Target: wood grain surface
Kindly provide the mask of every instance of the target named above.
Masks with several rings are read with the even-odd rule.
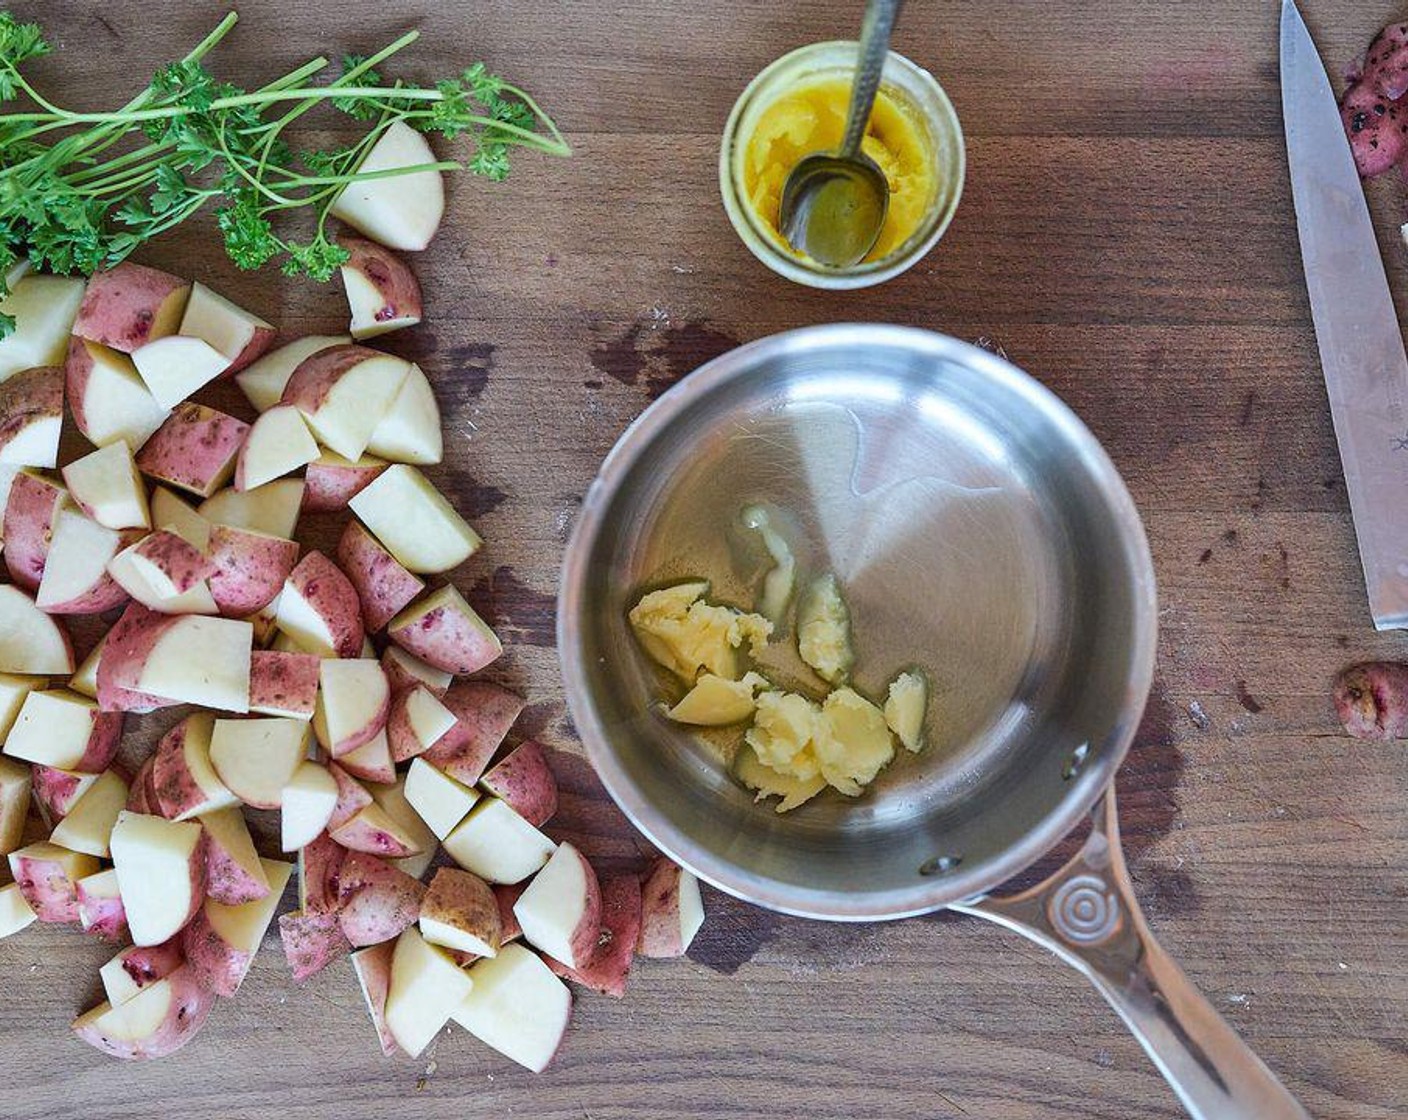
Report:
[[[1268,0],[916,2],[904,12],[896,47],[933,70],[951,92],[969,137],[968,191],[939,249],[906,276],[871,292],[824,294],[789,285],[756,265],[727,225],[715,182],[718,135],[734,98],[758,68],[794,45],[851,34],[860,5],[831,0],[731,4],[249,0],[214,66],[246,87],[319,53],[372,49],[410,26],[425,32],[406,65],[433,76],[482,57],[537,95],[564,126],[577,152],[569,163],[524,156],[506,185],[453,179],[445,230],[414,263],[426,289],[428,324],[386,342],[431,372],[447,419],[450,454],[433,476],[453,494],[490,543],[457,577],[511,647],[494,674],[524,688],[532,701],[521,731],[551,744],[566,793],[557,834],[624,865],[639,849],[583,760],[565,715],[553,646],[553,596],[565,534],[601,456],[651,398],[714,354],[777,330],[838,319],[911,322],[997,347],[1060,394],[1093,427],[1125,474],[1149,528],[1163,599],[1158,680],[1137,745],[1118,781],[1133,871],[1152,925],[1197,984],[1318,1117],[1366,1120],[1408,1115],[1408,747],[1344,739],[1327,700],[1334,672],[1356,658],[1408,656],[1408,639],[1371,630],[1303,285],[1284,160],[1276,69],[1277,6]],[[1182,1115],[1143,1052],[1085,983],[1037,949],[980,922],[944,915],[884,925],[835,926],[777,917],[707,891],[708,923],[686,960],[640,963],[623,1002],[585,995],[557,1064],[534,1078],[454,1028],[421,1059],[382,1060],[350,968],[342,964],[296,989],[272,937],[237,1000],[221,1004],[201,1038],[174,1058],[142,1067],[113,1062],[68,1036],[68,1020],[94,1001],[104,948],[64,929],[36,927],[0,946],[0,1117],[63,1120],[524,1116],[546,1120],[947,1117],[1156,1119]],[[199,38],[221,13],[209,4],[47,0],[14,5],[47,25],[60,50],[34,70],[64,103],[106,108]],[[200,222],[140,258],[204,280],[273,320],[287,335],[338,328],[346,313],[339,290],[233,270]],[[1336,72],[1402,7],[1385,0],[1306,0],[1307,18]],[[1397,292],[1408,298],[1408,254],[1395,236],[1408,204],[1399,182],[1380,182],[1370,192]]]

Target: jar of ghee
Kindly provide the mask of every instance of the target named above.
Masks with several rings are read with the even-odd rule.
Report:
[[[797,162],[810,152],[836,150],[843,134],[858,54],[858,43],[838,41],[808,45],[783,56],[758,74],[735,103],[724,131],[720,156],[720,183],[728,218],[749,250],[778,275],[817,288],[844,289],[872,286],[903,272],[924,256],[943,235],[959,203],[965,175],[965,149],[961,127],[948,96],[930,73],[893,51],[888,56],[862,149],[884,170],[891,190],[886,220],[874,249],[860,264],[840,269],[828,267],[793,249],[778,229],[780,196],[785,179]]]

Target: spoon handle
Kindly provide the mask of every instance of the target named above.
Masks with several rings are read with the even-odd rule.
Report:
[[[859,152],[879,85],[893,27],[903,0],[869,0],[862,23],[859,56],[846,127],[840,151],[841,158],[854,158]]]

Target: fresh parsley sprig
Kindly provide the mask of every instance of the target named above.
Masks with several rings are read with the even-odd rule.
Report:
[[[51,52],[40,27],[0,10],[0,101],[14,107],[0,114],[0,276],[23,258],[48,271],[89,273],[120,262],[141,245],[214,203],[217,224],[231,260],[249,270],[276,261],[284,273],[328,280],[348,256],[327,231],[329,211],[349,182],[426,170],[465,170],[498,182],[508,176],[512,149],[521,146],[564,157],[571,151],[554,122],[529,95],[475,63],[456,76],[422,86],[386,80],[376,68],[416,41],[418,32],[409,32],[369,57],[344,56],[338,76],[325,78],[330,61],[318,57],[252,92],[216,79],[203,59],[231,31],[238,17],[232,11],[187,56],[162,68],[139,94],[117,111],[74,112],[49,101],[25,79],[22,64]],[[396,122],[450,139],[468,139],[473,149],[465,164],[448,160],[378,172],[357,170],[372,145]],[[325,106],[372,127],[357,142],[339,149],[294,149],[284,133],[306,114]],[[309,210],[312,230],[298,240],[280,231],[285,211]],[[13,318],[0,315],[0,339],[14,330]]]

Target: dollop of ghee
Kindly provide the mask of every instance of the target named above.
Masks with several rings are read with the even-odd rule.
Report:
[[[852,85],[849,78],[819,78],[799,85],[782,94],[762,112],[744,150],[744,183],[746,198],[761,223],[776,242],[794,253],[779,229],[780,196],[787,176],[802,158],[815,152],[837,150],[843,136]],[[882,87],[877,96],[861,149],[884,171],[891,193],[885,223],[867,261],[885,258],[918,230],[934,200],[938,179],[935,154],[923,124],[901,98]]]

